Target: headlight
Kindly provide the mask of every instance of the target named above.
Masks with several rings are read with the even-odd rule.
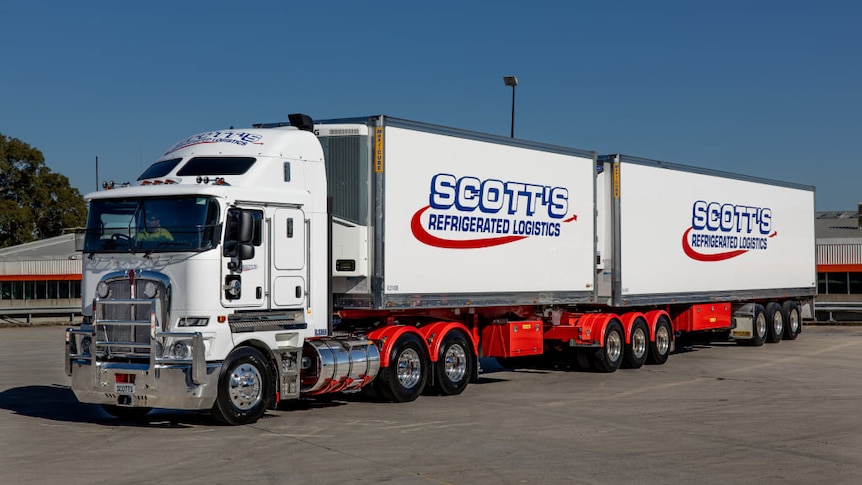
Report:
[[[191,358],[191,347],[189,343],[185,340],[181,340],[176,342],[171,346],[170,351],[170,357],[174,359],[181,360],[187,360]]]
[[[109,289],[108,285],[104,281],[100,281],[97,285],[96,290],[97,296],[100,298],[106,298],[109,294]]]
[[[144,296],[149,299],[151,299],[155,297],[157,293],[157,289],[155,284],[151,282],[147,282],[144,287]]]

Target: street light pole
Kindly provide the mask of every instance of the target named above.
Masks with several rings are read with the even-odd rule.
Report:
[[[512,94],[511,117],[511,126],[510,137],[514,139],[514,129],[515,107],[515,88],[518,83],[516,76],[504,76],[503,79],[506,86],[512,86]]]

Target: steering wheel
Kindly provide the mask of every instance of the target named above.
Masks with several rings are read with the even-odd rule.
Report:
[[[124,234],[117,233],[113,233],[110,239],[116,243],[121,241],[127,245],[129,245],[131,240],[129,236]]]

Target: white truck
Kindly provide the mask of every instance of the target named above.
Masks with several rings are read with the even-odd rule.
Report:
[[[227,424],[252,423],[282,400],[371,389],[388,401],[411,402],[423,392],[458,395],[478,373],[480,357],[498,357],[508,366],[535,359],[572,359],[599,372],[666,362],[678,336],[700,331],[725,331],[739,342],[755,345],[798,337],[815,288],[814,188],[617,155],[599,157],[590,152],[379,116],[313,122],[307,115],[290,115],[290,122],[202,133],[179,141],[141,175],[136,184],[89,194],[89,217],[83,241],[84,323],[66,330],[65,367],[76,397],[121,417],[139,417],[154,407],[207,410]]]

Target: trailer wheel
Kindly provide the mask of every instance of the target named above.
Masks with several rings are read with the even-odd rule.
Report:
[[[786,301],[782,306],[782,313],[785,319],[784,334],[784,339],[791,340],[795,340],[802,330],[802,322],[797,304],[792,301]]]
[[[630,338],[630,344],[626,347],[624,360],[623,364],[628,368],[640,368],[647,361],[649,346],[649,334],[647,326],[643,320],[639,318],[632,324]]]
[[[766,308],[767,336],[766,341],[770,343],[777,343],[781,341],[784,333],[785,321],[783,312],[780,304],[775,302],[770,302]]]
[[[764,307],[758,304],[755,308],[752,332],[753,335],[751,339],[745,340],[737,340],[737,343],[743,345],[762,346],[766,339],[768,334],[768,327],[766,313]]]
[[[141,420],[153,409],[149,407],[129,407],[113,405],[102,405],[103,410],[112,416],[123,420],[136,421]]]
[[[218,394],[211,412],[214,418],[228,425],[238,425],[255,423],[266,411],[273,383],[268,365],[263,355],[256,349],[249,347],[242,347],[232,352],[222,367],[218,382]]]
[[[592,356],[591,362],[592,368],[599,372],[608,373],[615,372],[620,366],[623,360],[624,348],[624,336],[622,326],[617,319],[613,319],[608,324],[605,331],[604,345],[600,348],[596,349]]]
[[[660,365],[666,363],[669,357],[672,339],[672,333],[671,326],[666,316],[661,316],[656,323],[654,337],[650,344],[647,360],[648,364]]]
[[[468,385],[474,364],[472,351],[467,339],[461,331],[454,330],[447,333],[440,347],[439,355],[435,367],[437,382],[436,389],[443,395],[456,395],[461,393]]]
[[[389,357],[388,367],[381,369],[377,379],[375,379],[376,387],[382,397],[393,402],[407,402],[415,400],[421,394],[425,387],[428,373],[429,361],[426,355],[425,346],[419,337],[413,333],[405,333],[396,342]]]

